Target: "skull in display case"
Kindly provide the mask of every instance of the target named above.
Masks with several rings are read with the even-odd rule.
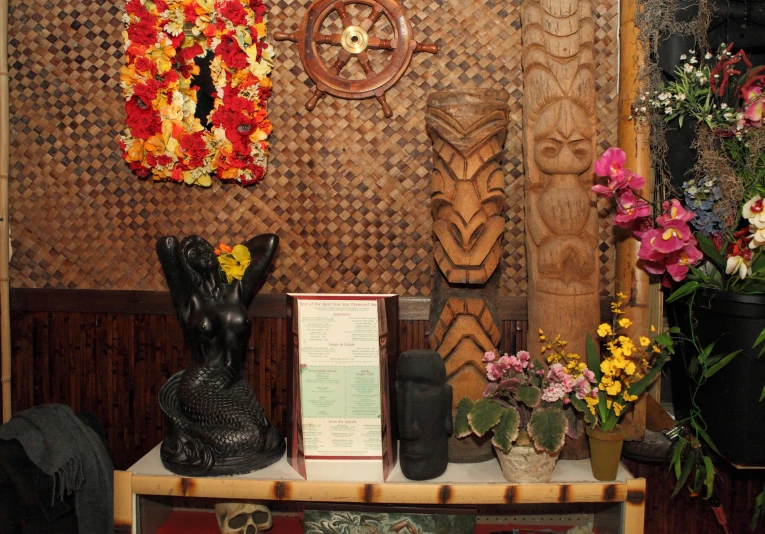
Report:
[[[270,510],[265,505],[250,503],[219,503],[215,505],[215,511],[217,518],[219,527],[222,534],[255,534],[264,532],[272,527],[273,521]]]

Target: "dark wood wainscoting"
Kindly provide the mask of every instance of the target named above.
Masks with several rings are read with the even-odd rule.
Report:
[[[44,403],[59,403],[69,405],[75,410],[95,414],[102,422],[119,468],[125,469],[162,440],[163,423],[157,400],[158,390],[170,376],[188,365],[190,355],[166,293],[14,290],[12,297],[12,393],[13,413]],[[287,398],[285,301],[283,297],[266,295],[257,299],[252,308],[252,330],[244,370],[248,379],[274,424],[285,428],[291,407]],[[426,299],[402,301],[402,319],[399,326],[400,351],[427,348],[428,321],[415,317],[427,317]],[[500,350],[512,352],[526,347],[526,322],[521,320],[504,320],[502,324],[503,337]]]

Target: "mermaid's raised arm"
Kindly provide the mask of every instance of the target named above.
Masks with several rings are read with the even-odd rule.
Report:
[[[251,255],[251,262],[245,271],[241,283],[243,302],[247,308],[250,304],[262,283],[265,274],[272,261],[278,247],[279,239],[277,235],[273,234],[263,234],[254,237],[245,243]]]
[[[180,245],[178,239],[174,236],[166,236],[158,239],[155,248],[163,270],[167,284],[169,288],[177,314],[185,330],[186,330],[189,311],[189,304],[191,293],[191,283],[181,259]]]

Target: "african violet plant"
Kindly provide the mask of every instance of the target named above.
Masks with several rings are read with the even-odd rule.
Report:
[[[506,453],[514,446],[532,445],[536,450],[554,454],[558,453],[564,444],[565,436],[578,437],[583,430],[583,426],[575,423],[576,417],[574,410],[587,411],[586,405],[582,400],[593,392],[594,375],[584,365],[571,367],[556,363],[547,368],[542,361],[533,361],[527,351],[519,351],[516,355],[497,357],[494,352],[487,352],[483,358],[489,383],[482,397],[475,401],[464,397],[459,403],[455,420],[454,433],[457,438],[464,438],[471,434],[481,436],[493,431],[492,444]]]

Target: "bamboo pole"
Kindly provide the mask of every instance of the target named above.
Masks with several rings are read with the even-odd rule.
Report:
[[[637,193],[648,199],[652,190],[651,175],[651,161],[647,127],[636,130],[634,121],[630,119],[632,112],[631,106],[640,88],[638,73],[644,56],[638,37],[639,31],[634,22],[636,7],[636,0],[621,0],[620,11],[620,50],[618,128],[619,146],[626,152],[626,165],[629,169],[646,178],[646,185]],[[632,321],[633,325],[630,332],[647,332],[650,326],[650,297],[651,291],[648,274],[637,266],[639,242],[629,234],[616,227],[616,290],[627,295],[627,301],[622,307],[626,317]],[[622,424],[626,431],[626,438],[630,440],[643,440],[645,426],[645,402],[641,401],[635,404],[633,412],[625,417]]]
[[[9,167],[9,85],[8,62],[8,0],[0,0],[0,220],[0,353],[2,377],[2,398],[3,402],[2,417],[3,424],[11,417],[11,353],[10,330],[9,281],[9,212],[8,189]]]

